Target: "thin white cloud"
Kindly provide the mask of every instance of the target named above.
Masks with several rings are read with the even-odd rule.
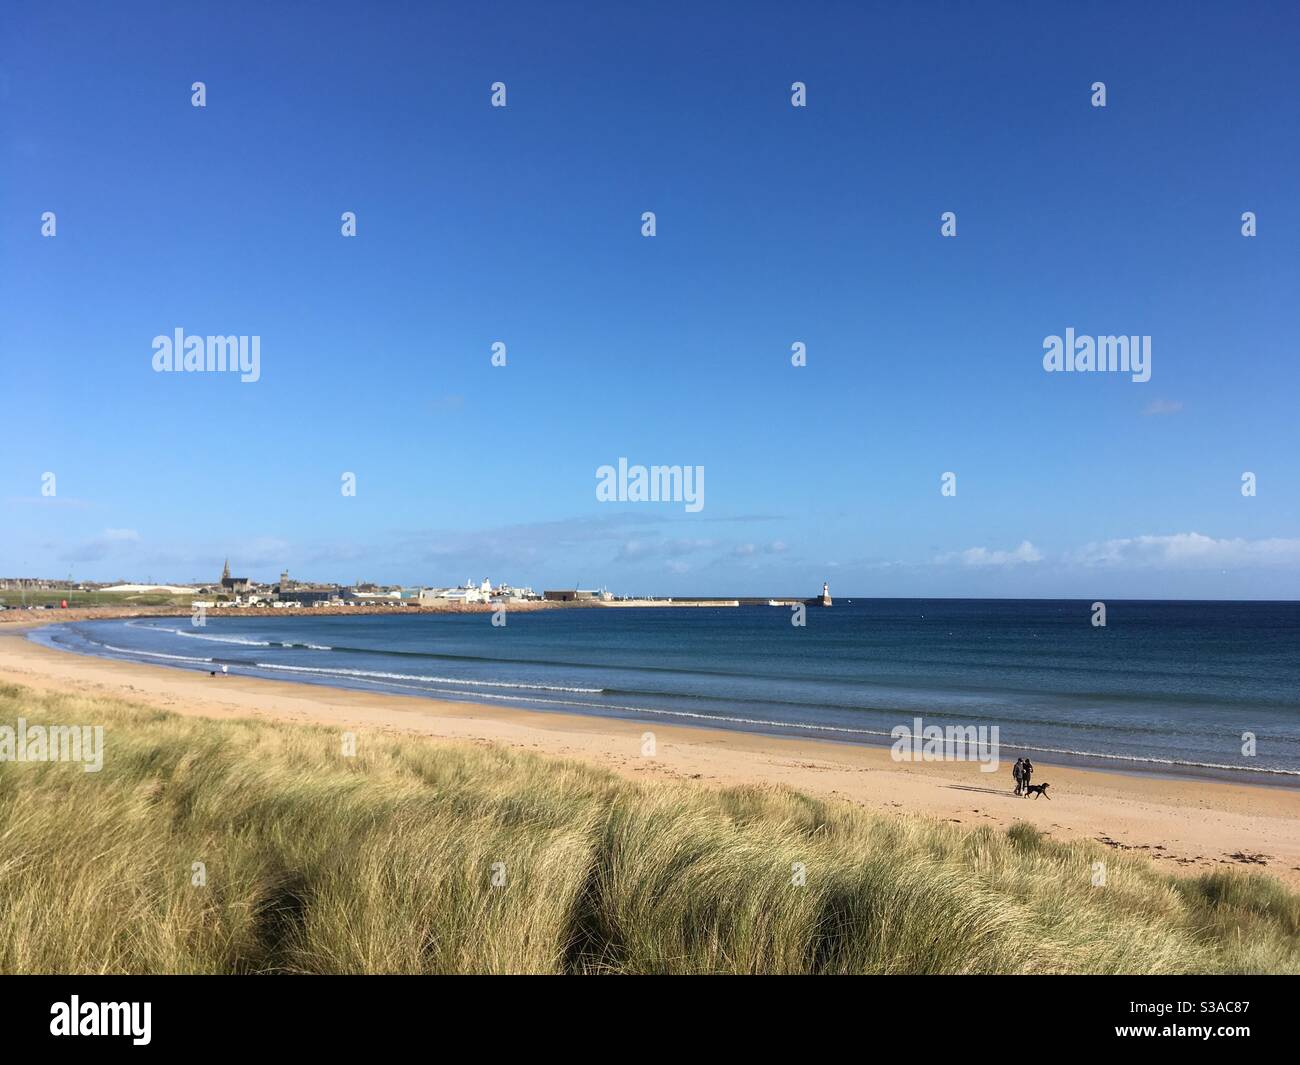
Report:
[[[659,558],[678,558],[698,552],[715,548],[717,541],[710,539],[631,539],[623,542],[615,560],[628,561],[641,561]]]
[[[1168,568],[1194,568],[1289,567],[1300,566],[1300,538],[1274,538],[1250,540],[1242,538],[1218,539],[1195,532],[1166,535],[1148,535],[1089,543],[1072,555],[1071,560],[1081,565]]]
[[[787,544],[778,540],[767,544],[745,543],[735,545],[731,550],[730,554],[737,558],[752,558],[764,555],[776,555],[784,553],[787,549]]]
[[[973,547],[963,551],[946,553],[937,557],[936,563],[957,563],[973,567],[1008,566],[1040,562],[1043,556],[1030,541],[1024,539],[1019,546],[1012,550],[993,550],[983,547]]]
[[[1150,416],[1170,415],[1180,412],[1183,408],[1183,401],[1160,399],[1154,399],[1144,408],[1143,415]]]
[[[141,542],[137,530],[122,528],[106,528],[98,535],[83,541],[62,552],[61,557],[63,561],[81,563],[102,561],[110,557],[121,557],[125,546]]]

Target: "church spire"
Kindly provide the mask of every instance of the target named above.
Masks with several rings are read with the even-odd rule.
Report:
[[[222,579],[224,580],[229,579],[230,575],[229,564],[227,557],[223,568]]]

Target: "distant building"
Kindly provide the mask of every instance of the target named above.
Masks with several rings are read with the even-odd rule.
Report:
[[[491,585],[489,579],[484,579],[479,585],[467,579],[464,586],[441,589],[421,589],[418,598],[419,605],[467,604],[487,602],[491,596]]]
[[[289,579],[289,571],[283,570],[279,575],[279,583],[271,589],[276,601],[275,606],[317,606],[326,605],[342,597],[337,584],[305,584]]]
[[[539,600],[543,598],[529,587],[517,587],[503,584],[495,587],[492,591],[493,600],[502,600],[512,602],[523,602]]]
[[[327,604],[340,598],[340,592],[338,586],[324,586],[316,587],[305,585],[295,585],[287,591],[281,584],[276,601],[288,604],[292,603],[301,606],[314,606],[320,604]]]
[[[548,601],[567,602],[590,601],[610,601],[613,597],[607,590],[591,590],[573,589],[571,590],[545,590],[542,597]]]
[[[228,558],[224,565],[220,584],[221,590],[226,594],[237,595],[248,592],[252,583],[245,577],[232,577],[230,573]]]
[[[417,596],[420,605],[433,605],[486,603],[502,599],[512,599],[537,598],[530,589],[516,590],[505,584],[494,587],[489,579],[486,578],[477,584],[468,579],[463,586],[439,589],[420,589]]]
[[[400,601],[402,597],[402,589],[384,590],[378,590],[373,585],[368,588],[357,586],[343,590],[344,597],[348,599],[362,602],[377,601]]]

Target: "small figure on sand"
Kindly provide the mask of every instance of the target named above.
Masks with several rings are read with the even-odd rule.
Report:
[[[1031,779],[1033,771],[1033,766],[1031,761],[1027,757],[1022,760],[1021,771],[1021,784],[1024,796],[1028,797],[1031,784]]]
[[[1023,769],[1025,759],[1022,757],[1017,759],[1012,769],[1012,774],[1015,785],[1015,789],[1014,794],[1018,796],[1022,794],[1022,789],[1024,784]]]

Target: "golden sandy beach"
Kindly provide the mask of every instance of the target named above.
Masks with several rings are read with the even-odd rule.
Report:
[[[1090,770],[1037,762],[1036,782],[1051,782],[1051,800],[1015,798],[1008,768],[986,775],[973,763],[895,763],[886,749],[807,739],[776,738],[728,731],[655,725],[656,756],[640,755],[645,723],[330,688],[238,676],[217,677],[165,667],[119,662],[45,649],[25,638],[31,622],[8,617],[0,628],[0,680],[42,689],[119,697],[188,715],[271,719],[445,739],[470,740],[586,760],[633,778],[696,780],[703,786],[779,784],[817,795],[837,797],[875,810],[920,813],[972,827],[985,824],[1004,827],[1023,820],[1058,839],[1087,838],[1148,855],[1171,872],[1201,872],[1226,865],[1265,872],[1300,887],[1300,790]],[[36,625],[73,619],[65,611]]]

